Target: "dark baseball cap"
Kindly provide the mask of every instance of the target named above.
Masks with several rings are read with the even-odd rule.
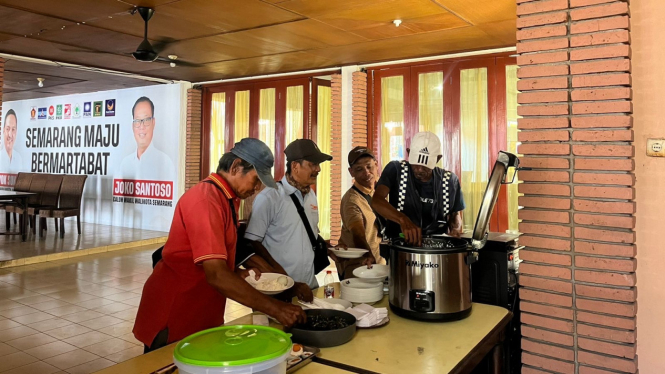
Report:
[[[313,163],[319,164],[325,161],[330,161],[334,158],[327,154],[321,152],[317,145],[311,139],[297,139],[289,144],[284,151],[288,162],[304,159]]]
[[[362,157],[368,156],[376,160],[376,158],[373,153],[370,149],[364,146],[358,146],[354,148],[354,149],[350,151],[348,155],[348,159],[349,167],[351,167],[356,161]]]
[[[230,152],[239,157],[243,160],[253,165],[257,172],[258,176],[262,183],[268,187],[277,188],[277,186],[271,173],[271,170],[274,165],[274,157],[271,150],[265,143],[258,139],[252,138],[243,138],[233,146]]]

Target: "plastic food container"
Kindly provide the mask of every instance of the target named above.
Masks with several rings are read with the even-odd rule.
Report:
[[[235,326],[224,326],[202,331],[185,338],[177,344],[174,353],[174,362],[181,374],[286,374],[286,361],[290,354],[292,346],[290,335],[274,328],[262,326],[248,325],[237,325]]]

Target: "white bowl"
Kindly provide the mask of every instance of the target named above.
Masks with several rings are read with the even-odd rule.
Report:
[[[390,274],[390,267],[387,265],[380,265],[374,264],[370,270],[365,266],[357,268],[353,271],[353,275],[359,279],[366,282],[383,282]]]
[[[259,281],[255,280],[253,275],[246,277],[245,280],[256,289],[260,292],[267,295],[273,295],[278,294],[293,287],[295,283],[291,277],[282,274],[276,273],[262,273]],[[287,285],[282,287],[278,290],[273,290],[269,291],[267,290],[263,290],[257,287],[261,282],[266,281],[270,281],[278,279],[280,277],[287,277]]]
[[[338,257],[340,258],[351,259],[359,258],[366,254],[369,251],[365,249],[355,248],[346,248],[348,249],[340,248],[331,248],[330,250]]]

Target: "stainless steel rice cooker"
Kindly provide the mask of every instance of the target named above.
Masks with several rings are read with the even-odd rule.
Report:
[[[489,179],[475,225],[471,241],[440,235],[425,236],[421,247],[414,247],[401,240],[394,240],[389,244],[391,273],[390,280],[389,302],[391,310],[398,315],[416,320],[436,321],[457,320],[467,317],[472,310],[470,265],[478,259],[478,252],[486,243],[490,218],[498,197],[501,184],[514,182],[504,182],[509,168],[518,168],[519,160],[515,155],[505,152],[500,152]]]

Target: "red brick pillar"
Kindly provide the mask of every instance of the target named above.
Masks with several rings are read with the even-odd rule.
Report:
[[[352,135],[353,133],[352,147],[368,145],[367,106],[367,73],[359,71],[352,73],[353,86],[352,84]]]
[[[519,103],[520,152],[524,164],[534,170],[520,172],[521,191],[520,231],[525,234],[519,241],[527,247],[521,253],[521,299],[524,373],[604,374],[637,372],[636,345],[636,254],[634,229],[633,150],[630,62],[630,24],[628,2],[620,0],[517,0]]]
[[[200,181],[201,157],[201,137],[202,115],[202,91],[198,89],[187,89],[187,111],[186,134],[186,147],[185,184],[185,191],[192,187]]]
[[[331,234],[330,238],[332,243],[336,244],[341,232],[341,217],[339,207],[341,203],[342,193],[342,174],[343,170],[342,141],[342,74],[333,74],[331,81],[331,91],[332,97],[331,110],[332,114],[331,119],[331,146],[333,159],[331,163]]]

